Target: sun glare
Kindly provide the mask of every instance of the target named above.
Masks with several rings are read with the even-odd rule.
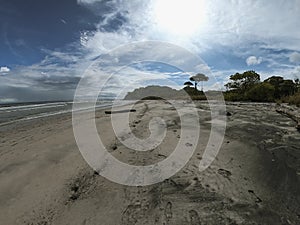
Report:
[[[203,0],[156,0],[154,7],[154,14],[156,22],[160,29],[173,34],[180,35],[189,36],[193,34],[200,29],[204,22],[205,17],[204,16],[204,5]]]

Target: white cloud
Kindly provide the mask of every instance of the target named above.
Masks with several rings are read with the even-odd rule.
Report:
[[[296,52],[295,52],[291,54],[289,58],[289,61],[292,63],[300,63],[300,53]]]
[[[264,61],[270,64],[269,73],[261,72],[263,76],[271,75],[294,76],[299,76],[300,71],[286,61],[289,56],[290,63],[300,63],[300,54],[296,52],[300,50],[300,29],[296,29],[300,24],[300,7],[299,0],[288,1],[284,0],[264,1],[251,0],[247,1],[241,0],[233,0],[229,1],[217,0],[205,1],[205,10],[203,14],[205,21],[193,35],[188,36],[173,35],[155,23],[153,7],[158,0],[141,1],[99,0],[77,0],[78,4],[85,6],[102,18],[97,25],[99,29],[94,32],[82,31],[76,55],[57,51],[50,51],[44,50],[48,55],[42,62],[29,66],[14,69],[14,76],[0,76],[10,87],[23,87],[29,89],[33,88],[46,90],[55,88],[57,82],[57,89],[61,88],[58,77],[71,83],[71,77],[79,77],[97,56],[107,53],[121,45],[137,41],[150,40],[164,41],[176,44],[198,55],[206,51],[214,51],[215,45],[221,48],[225,46],[231,54],[240,58],[247,58],[246,62],[248,66],[260,64]],[[179,78],[177,74],[168,75],[128,68],[122,71],[122,81],[118,87],[110,86],[112,91],[117,91],[122,82],[132,84],[132,88],[137,86],[132,81],[142,82],[155,75],[157,79]],[[161,53],[160,49],[147,48],[143,49],[134,49],[130,52],[118,55],[108,59],[122,64],[129,63],[136,58],[140,58],[157,59]],[[227,81],[227,77],[236,72],[244,72],[234,68],[218,69],[212,64],[210,68],[214,68],[213,74],[222,86]],[[182,63],[187,67],[186,71],[195,72],[189,70],[192,63],[184,56],[177,55],[171,62],[178,64]],[[119,14],[126,18],[121,20],[122,26],[106,30],[105,27],[113,28],[113,22]],[[100,72],[107,72],[112,63],[108,62],[102,67]],[[290,55],[277,53],[282,50],[296,51]],[[3,75],[11,70],[7,67],[1,67],[0,71]],[[94,74],[94,84],[103,78],[98,74]],[[197,70],[211,69],[201,66]],[[174,52],[171,48],[168,54],[172,56]],[[248,49],[240,48],[241,46],[248,47]],[[62,19],[62,23],[66,22]]]
[[[1,67],[0,68],[0,73],[6,73],[10,72],[10,68],[9,68],[5,66]]]
[[[141,1],[123,1],[113,0],[106,4],[115,9],[110,13],[104,15],[109,19],[98,23],[99,31],[87,33],[83,32],[81,36],[81,42],[83,47],[90,52],[89,59],[105,53],[121,45],[136,41],[149,40],[158,40],[173,43],[185,48],[198,55],[210,51],[214,51],[214,47],[226,47],[235,56],[241,58],[247,58],[246,62],[248,66],[254,66],[263,63],[271,65],[266,70],[270,76],[277,74],[288,77],[293,65],[285,60],[290,56],[286,53],[278,53],[283,50],[292,51],[300,51],[300,38],[300,30],[294,28],[300,27],[300,21],[296,19],[300,13],[300,4],[294,1],[287,2],[283,0],[275,0],[276,3],[271,3],[260,1],[251,0],[247,1],[237,0],[226,2],[219,0],[205,1],[205,21],[200,30],[190,37],[183,37],[176,35],[169,34],[154,22],[152,7],[155,2],[161,0],[154,0],[145,2]],[[117,14],[119,12],[126,17],[126,21],[120,29],[107,32],[100,28],[112,21]],[[230,68],[226,68],[230,73],[221,69],[220,71],[214,64],[210,63],[211,67],[216,69],[221,75],[217,78],[221,81],[226,80],[227,76],[236,72],[242,72],[248,68],[236,70],[234,65]],[[153,51],[148,53],[150,57],[158,53]],[[91,3],[97,0],[82,0],[82,2],[87,2]],[[293,55],[292,60],[296,60]],[[186,61],[182,57],[181,61]]]
[[[83,32],[81,39],[85,46],[89,49],[99,54],[101,51],[113,48],[119,45],[134,41],[149,40],[157,40],[170,42],[186,48],[198,54],[209,48],[213,48],[213,44],[218,44],[232,47],[236,49],[235,46],[246,46],[254,42],[263,44],[264,42],[269,46],[276,46],[281,49],[300,50],[299,44],[300,30],[295,28],[300,26],[300,22],[297,18],[300,13],[300,5],[298,0],[287,1],[283,0],[275,0],[270,2],[251,0],[247,1],[239,0],[226,1],[218,0],[204,1],[203,16],[204,21],[193,35],[188,36],[181,36],[178,30],[179,35],[174,35],[161,27],[156,21],[154,9],[157,2],[162,0],[138,1],[126,1],[112,0],[107,2],[100,0],[78,0],[79,4],[84,5],[88,4],[89,9],[93,3],[104,4],[113,10],[109,12],[105,12],[99,11],[99,15],[105,15],[105,20],[99,21],[99,30],[93,34],[87,35]],[[107,23],[114,20],[119,13],[127,19],[120,29],[115,31],[105,32],[101,27],[111,25]]]
[[[125,33],[119,34],[120,33],[115,33],[103,32],[99,31],[91,34],[83,33],[81,35],[81,44],[85,49],[89,51],[90,54],[89,57],[92,58],[108,52],[109,51],[123,44],[128,43],[131,41],[135,41],[131,39],[130,35],[126,35]]]
[[[257,65],[261,64],[263,60],[262,57],[257,58],[256,56],[251,56],[247,58],[246,61],[246,62],[248,66]]]
[[[286,0],[263,1],[251,0],[247,1],[241,0],[224,1],[220,0],[207,1],[207,17],[206,32],[202,34],[208,36],[214,36],[213,40],[218,42],[222,41],[227,44],[241,43],[247,40],[257,41],[275,42],[279,43],[283,46],[287,46],[291,48],[299,49],[299,44],[300,30],[296,29],[300,24],[299,18],[300,10],[300,5],[298,0],[284,1]],[[294,39],[297,39],[297,43],[291,44]]]

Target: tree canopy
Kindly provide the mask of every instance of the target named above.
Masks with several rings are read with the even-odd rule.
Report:
[[[243,73],[237,73],[230,76],[230,81],[224,86],[227,88],[227,92],[225,92],[225,97],[227,100],[238,101],[255,101],[268,102],[284,98],[284,97],[294,95],[300,88],[299,79],[292,80],[286,79],[280,76],[273,76],[268,78],[262,82],[260,80],[260,75],[254,71],[247,71]]]
[[[186,86],[192,86],[194,84],[192,82],[188,81],[183,84]]]
[[[254,71],[247,71],[243,73],[242,74],[238,73],[235,74],[230,76],[230,78],[231,82],[228,83],[224,86],[229,90],[235,90],[241,92],[243,92],[251,87],[256,84],[260,82],[260,75],[258,74]]]
[[[201,73],[199,73],[195,75],[191,77],[190,76],[190,81],[193,81],[195,84],[195,89],[197,89],[197,86],[198,82],[208,81],[209,79],[210,78],[205,75]],[[203,85],[202,88],[203,90]]]
[[[274,97],[278,99],[286,96],[294,94],[297,90],[297,79],[295,80],[295,84],[293,80],[284,80],[284,78],[279,76],[273,76],[263,81],[270,84],[274,86],[275,90]]]

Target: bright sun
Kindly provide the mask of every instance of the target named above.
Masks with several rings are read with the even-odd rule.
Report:
[[[204,5],[203,0],[156,0],[154,7],[154,14],[156,22],[159,28],[170,33],[178,35],[190,36],[200,29],[204,22],[205,17],[204,16]]]

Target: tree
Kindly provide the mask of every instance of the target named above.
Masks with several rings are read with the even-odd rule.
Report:
[[[299,98],[300,90],[300,82],[299,78],[294,80],[286,79],[280,76],[273,76],[268,78],[261,83],[260,80],[260,75],[253,71],[247,71],[243,73],[237,73],[230,76],[230,81],[224,86],[228,89],[224,94],[226,100],[235,101],[259,101],[266,102],[273,101],[277,99],[289,102],[293,102],[295,104],[299,104],[300,100]]]
[[[193,83],[189,81],[188,81],[183,84],[188,87],[189,87],[193,85]]]
[[[279,76],[273,76],[263,81],[270,84],[274,86],[275,90],[274,97],[277,99],[279,99],[286,96],[291,95],[297,92],[298,88],[297,82],[298,84],[299,80],[296,79],[295,82],[292,80],[284,80],[284,78]]]
[[[295,81],[296,87],[296,91],[298,91],[299,93],[300,89],[300,82],[299,78],[296,78]]]
[[[280,76],[273,76],[269,78],[264,81],[266,83],[268,83],[274,86],[275,91],[274,93],[274,97],[277,99],[281,98],[280,87],[280,85],[284,82],[284,78]]]
[[[275,100],[274,97],[275,87],[269,83],[268,83],[265,82],[254,85],[248,92],[247,90],[246,95],[247,99],[252,101],[259,102],[271,102]]]
[[[264,81],[265,82],[272,84],[274,87],[279,87],[279,86],[284,80],[284,78],[280,76],[273,76],[269,78]]]
[[[209,79],[206,75],[200,73],[196,74],[197,75],[191,77],[190,80],[191,82],[192,80],[195,84],[195,88],[197,91],[197,86],[198,82],[202,82],[202,92],[203,90],[203,81],[208,81]]]
[[[292,95],[296,92],[296,85],[293,80],[284,80],[280,85],[280,92],[281,96],[285,96]]]
[[[231,82],[228,83],[224,86],[228,89],[231,90],[235,90],[240,93],[245,93],[246,90],[248,90],[256,84],[260,82],[260,75],[258,74],[254,71],[247,71],[243,73],[242,74],[238,73],[235,74],[230,76],[230,78]]]

